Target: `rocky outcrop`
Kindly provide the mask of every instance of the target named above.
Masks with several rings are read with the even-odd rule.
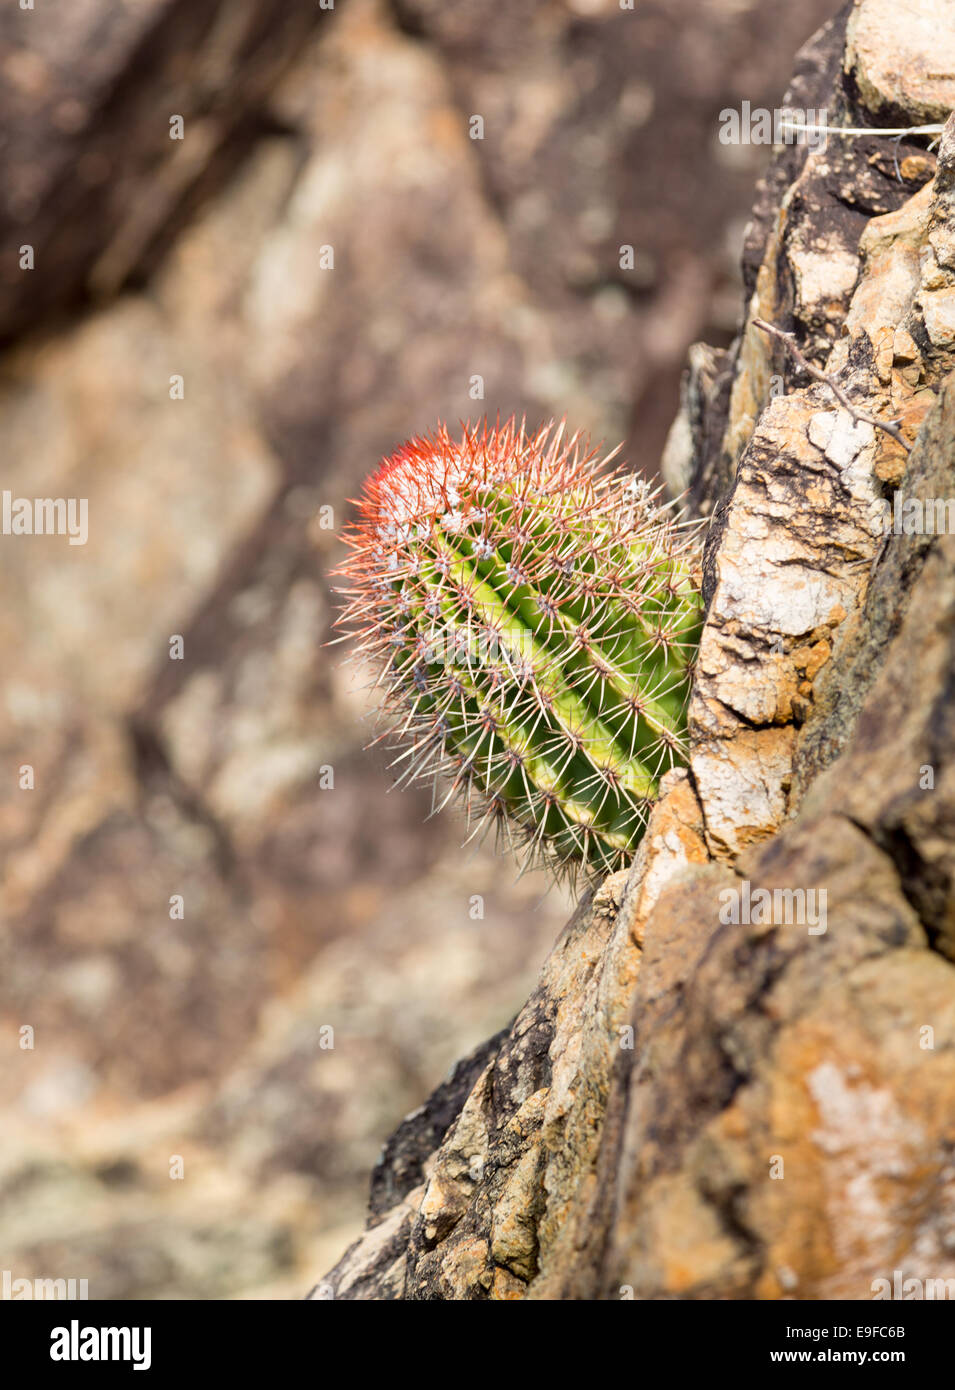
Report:
[[[88,1276],[91,1297],[296,1297],[363,1229],[367,1173],[385,1136],[449,1069],[518,1010],[573,904],[530,874],[518,882],[489,846],[462,854],[463,818],[432,817],[426,791],[390,794],[386,758],[364,750],[369,736],[360,684],[329,647],[339,530],[364,475],[407,434],[481,412],[562,417],[623,449],[634,467],[655,470],[689,341],[731,334],[738,303],[735,233],[767,151],[712,141],[712,113],[722,105],[773,101],[801,37],[831,11],[832,1],[645,0],[628,12],[614,0],[78,0],[12,4],[0,12],[0,422],[4,490],[88,500],[89,543],[73,548],[58,537],[0,537],[0,1053],[0,1249],[15,1274]],[[382,1216],[413,1190],[475,1078],[465,1067],[417,1121],[401,1129],[375,1184],[375,1211]]]
[[[40,5],[7,6],[0,19],[3,126],[0,147],[4,176],[0,200],[0,238],[7,248],[31,247],[34,274],[24,274],[20,255],[8,254],[0,271],[0,342],[45,319],[62,317],[82,305],[109,295],[153,269],[191,212],[232,174],[252,134],[271,125],[266,98],[316,26],[330,16],[326,7],[255,0],[148,0],[118,7],[109,0],[86,0],[64,12]]]
[[[924,139],[830,138],[825,150],[785,149],[762,186],[746,241],[746,302],[739,337],[729,352],[695,348],[665,459],[666,474],[710,521],[705,568],[707,613],[690,713],[691,767],[668,784],[629,874],[615,875],[581,905],[544,965],[537,988],[509,1030],[458,1076],[455,1117],[429,1153],[427,1132],[387,1211],[374,1207],[367,1231],[319,1286],[315,1296],[346,1298],[871,1298],[878,1279],[955,1277],[955,525],[955,117],[934,152]],[[860,0],[804,49],[786,105],[828,109],[831,124],[939,122],[955,104],[949,61],[955,30],[939,36],[888,0]],[[899,422],[912,451],[852,414],[751,323],[758,316],[793,332],[807,360],[835,377],[859,410]],[[375,1191],[387,1188],[388,1152]]]

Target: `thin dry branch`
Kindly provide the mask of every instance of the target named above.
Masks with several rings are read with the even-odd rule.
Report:
[[[752,322],[757,328],[781,341],[787,348],[796,363],[813,378],[830,389],[839,402],[855,421],[868,424],[883,431],[896,441],[907,453],[911,453],[911,446],[901,433],[898,421],[887,421],[861,410],[851,402],[845,391],[832,376],[824,372],[806,359],[796,344],[793,335],[760,318],[754,318]]]
[[[781,121],[778,128],[808,134],[830,134],[840,137],[903,137],[909,135],[941,135],[944,131],[944,124],[931,124],[915,126],[887,128],[871,127],[839,127],[798,122]]]

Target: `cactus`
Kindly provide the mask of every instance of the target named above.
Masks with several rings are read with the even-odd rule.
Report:
[[[339,623],[376,668],[401,781],[430,780],[435,811],[461,791],[474,834],[493,824],[528,863],[547,862],[559,877],[594,876],[625,866],[639,841],[663,772],[685,761],[685,708],[700,622],[696,534],[644,483],[606,465],[579,434],[565,440],[563,425],[529,434],[512,420],[502,426],[466,426],[458,443],[442,424],[434,434],[404,443],[366,482],[357,520],[345,532],[350,554],[337,573],[347,580]]]

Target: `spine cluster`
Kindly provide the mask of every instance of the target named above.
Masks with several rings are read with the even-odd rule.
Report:
[[[473,834],[492,826],[529,862],[547,862],[558,876],[599,875],[626,865],[639,840],[662,773],[685,760],[685,709],[700,623],[697,540],[648,486],[598,458],[581,437],[547,425],[532,435],[512,420],[503,426],[466,426],[459,441],[444,428],[401,446],[366,482],[356,519],[345,536],[350,553],[343,567],[345,605],[339,619],[359,655],[374,665],[400,781],[431,781],[436,809],[460,792]]]

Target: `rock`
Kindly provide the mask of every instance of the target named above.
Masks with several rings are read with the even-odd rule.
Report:
[[[400,1296],[419,1298],[513,1297],[544,1288],[557,1278],[573,1246],[569,1198],[592,1164],[614,1062],[631,1044],[627,1014],[645,923],[666,882],[685,865],[706,862],[706,852],[697,804],[685,774],[671,774],[669,789],[654,809],[633,873],[613,874],[570,922],[544,967],[538,988],[507,1033],[488,1046],[484,1068],[423,1164],[426,1181],[409,1231]],[[378,1221],[397,1222],[407,1205],[406,1182],[393,1172],[403,1145],[400,1130],[387,1147],[375,1178],[376,1204],[371,1231],[323,1282],[339,1298],[378,1296],[369,1282],[364,1241],[375,1242]],[[376,1208],[386,1177],[402,1198],[386,1215]],[[398,1278],[392,1242],[384,1248],[391,1284]],[[355,1282],[357,1260],[364,1274]],[[428,1109],[444,1099],[436,1094]]]
[[[464,6],[448,6],[437,0],[397,0],[396,9],[404,28],[443,56],[458,110],[483,119],[483,136],[468,143],[507,242],[511,261],[533,292],[558,308],[571,349],[561,361],[547,336],[534,336],[534,384],[556,415],[584,419],[599,404],[602,428],[628,436],[627,458],[651,476],[656,474],[686,342],[710,332],[731,335],[736,322],[738,274],[735,255],[721,231],[748,204],[753,176],[765,167],[761,146],[724,147],[709,136],[719,108],[738,108],[743,100],[772,107],[795,46],[833,10],[825,0],[794,7],[785,0],[765,0],[756,8],[647,0],[627,10],[613,0],[474,0]],[[708,132],[704,138],[683,139],[690,128]]]
[[[851,232],[841,210],[828,225],[834,159],[843,178],[851,177],[847,156],[811,152],[782,208],[749,309],[748,350],[739,349],[722,455],[739,453],[739,415],[747,418],[751,399],[763,402],[708,546],[708,613],[690,712],[693,772],[705,806],[708,838],[715,854],[728,858],[779,827],[785,817],[796,730],[807,718],[813,680],[802,661],[808,648],[813,674],[861,600],[877,544],[870,517],[881,501],[881,480],[898,476],[902,452],[880,432],[849,417],[826,387],[815,382],[773,395],[767,373],[775,367],[780,383],[791,377],[790,365],[779,357],[765,366],[769,346],[756,344],[753,317],[803,324],[827,371],[887,420],[899,418],[914,437],[953,362],[934,298],[947,292],[949,244],[955,232],[945,190],[955,149],[952,126],[942,141],[937,178],[896,210],[869,218],[854,250],[849,239],[833,259],[832,248]],[[762,287],[780,283],[778,258],[788,265],[791,303]],[[838,303],[842,334],[830,349],[826,317]],[[845,258],[852,258],[851,275],[843,276]],[[792,208],[801,209],[795,231]]]
[[[714,111],[745,98],[773,103],[798,36],[830,11],[832,0],[764,0],[758,8],[693,0],[647,0],[630,13],[598,0],[485,0],[472,4],[223,0],[78,0],[0,15],[0,413],[7,488],[88,500],[89,544],[2,537],[0,748],[0,1031],[10,1044],[0,1076],[5,1142],[0,1174],[5,1260],[19,1274],[84,1273],[93,1297],[296,1296],[362,1232],[361,1179],[401,1116],[520,1008],[571,904],[530,876],[516,885],[490,848],[461,855],[462,824],[451,814],[429,820],[426,794],[391,795],[385,756],[366,751],[368,700],[329,646],[340,523],[362,477],[397,441],[436,418],[502,412],[563,416],[623,449],[633,466],[655,472],[687,343],[706,333],[727,344],[737,315],[736,233],[768,149],[720,147],[712,138]],[[499,1297],[521,1294],[536,1260],[552,1270],[563,1235],[563,1154],[526,1159],[518,1157],[505,1218],[478,1219],[455,1255],[457,1279],[486,1278],[492,1247],[508,1255],[490,1282]],[[430,1178],[425,1165],[477,1079],[466,1064],[398,1134],[377,1171],[374,1217],[401,1207],[391,1266]],[[575,1071],[561,1062],[544,1112],[526,1111],[528,1134],[575,1134],[566,1160],[576,1172],[606,1084],[607,1040],[565,1008],[558,1035],[579,1040],[597,1089],[574,1101]],[[704,851],[692,814],[665,829],[651,880]],[[521,1215],[538,1161],[556,1197],[535,1226]],[[934,157],[912,143],[899,152],[912,188],[931,177]],[[374,1292],[376,1266],[358,1250],[353,1297]],[[699,400],[718,450],[723,426],[708,383]],[[622,997],[615,963],[599,985],[614,1019]],[[714,350],[712,388],[729,390],[731,353]],[[470,140],[471,113],[485,114],[485,141]],[[622,980],[635,950],[617,934]],[[35,1029],[36,1050],[19,1050],[20,1027]],[[170,1157],[184,1160],[184,1181],[170,1181]],[[703,447],[690,431],[687,468]],[[704,510],[710,486],[692,482]]]
[[[85,0],[65,13],[45,6],[8,8],[0,20],[4,87],[0,147],[5,174],[0,202],[0,240],[8,250],[0,277],[0,341],[10,338],[45,317],[64,314],[92,296],[112,293],[151,267],[200,198],[222,183],[248,145],[271,87],[299,50],[309,31],[329,13],[303,0],[287,3],[157,0],[117,7],[106,0]],[[9,251],[26,243],[33,249],[35,268],[27,271]],[[182,118],[183,136],[170,122]]]
[[[848,25],[844,67],[862,105],[875,116],[893,118],[902,110],[905,123],[924,124],[944,121],[955,105],[955,35],[945,23],[943,14],[929,9],[906,9],[889,0],[862,0],[853,9]],[[927,53],[932,55],[930,64],[925,61]]]
[[[913,154],[908,185],[865,137],[797,157],[783,150],[766,180],[747,245],[750,296],[740,338],[726,355],[695,349],[665,462],[710,523],[705,566],[707,613],[690,712],[691,768],[667,785],[633,865],[580,905],[507,1037],[489,1048],[486,1064],[424,1168],[426,1182],[389,1212],[326,1278],[328,1293],[341,1297],[615,1299],[619,1298],[868,1299],[892,1276],[951,1279],[955,1070],[955,728],[950,690],[955,662],[955,527],[945,524],[947,499],[955,499],[955,374],[948,329],[955,147],[955,117],[949,119],[934,166]],[[915,124],[938,109],[928,32],[910,24],[896,52],[894,7],[865,1],[806,46],[799,81],[846,124],[887,115]],[[750,324],[757,315],[794,331],[804,354],[837,378],[859,410],[900,423],[911,453],[850,413]],[[379,1281],[362,1255],[388,1239],[387,1274]],[[882,526],[909,506],[923,519],[918,530]]]

